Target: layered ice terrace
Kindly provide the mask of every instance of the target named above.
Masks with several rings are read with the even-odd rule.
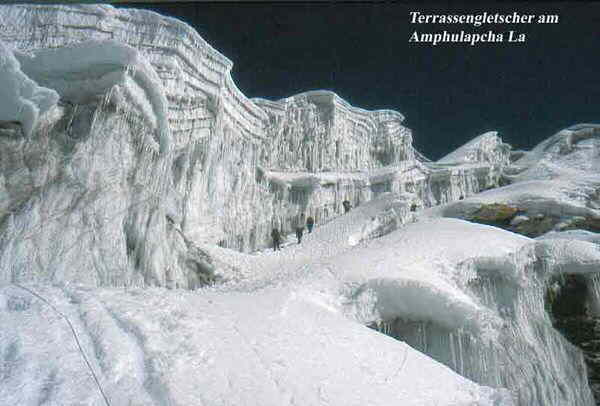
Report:
[[[581,124],[562,130],[530,151],[512,152],[495,131],[485,133],[438,161],[430,162],[412,147],[412,135],[398,111],[364,111],[325,91],[307,92],[277,101],[245,98],[230,78],[231,63],[184,23],[150,12],[91,5],[17,5],[0,7],[0,94],[4,100],[0,113],[0,404],[272,405],[365,405],[592,406],[583,355],[553,328],[547,292],[570,274],[584,279],[588,288],[585,301],[591,312],[600,312],[600,253],[596,232],[600,231],[599,125]],[[300,212],[316,217],[317,227],[297,245],[290,236],[282,251],[265,250],[273,226],[290,233],[292,220]],[[343,200],[350,201],[355,208],[341,216]],[[483,219],[482,209],[501,211]]]

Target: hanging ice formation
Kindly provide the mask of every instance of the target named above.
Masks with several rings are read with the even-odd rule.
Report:
[[[444,223],[436,224],[431,235],[416,233],[409,226],[394,249],[404,253],[398,267],[415,268],[410,257],[425,235],[431,245],[431,255],[442,264],[447,264],[443,256],[452,257],[456,265],[440,271],[451,276],[434,285],[439,289],[449,280],[475,301],[475,306],[484,306],[471,314],[464,309],[454,312],[453,306],[417,316],[401,314],[406,310],[401,308],[390,317],[378,309],[374,328],[406,342],[480,384],[510,388],[519,405],[594,405],[594,400],[586,381],[594,372],[587,369],[582,354],[552,327],[553,312],[571,312],[572,316],[598,317],[600,258],[598,233],[600,229],[599,173],[600,125],[579,124],[560,131],[528,152],[519,152],[512,163],[504,168],[505,179],[510,185],[487,191],[431,210],[427,217],[454,217],[487,223],[495,226],[471,232],[480,240],[473,249],[480,252],[461,259],[455,257],[452,240],[458,238],[458,229],[448,234]],[[472,142],[437,162],[443,164],[469,160],[482,154]],[[539,242],[525,239],[507,255],[504,245],[518,234],[507,233],[502,242],[490,233],[501,228],[530,236],[538,236]],[[371,290],[386,292],[376,307],[383,310],[391,295],[382,289],[387,284],[376,280],[370,284]],[[481,216],[481,208],[488,206],[488,215],[495,206],[498,216]],[[453,322],[449,311],[466,317],[460,323]],[[502,209],[515,208],[508,217],[502,218]],[[462,247],[469,246],[468,236],[463,236]],[[580,285],[576,290],[568,287],[574,280]],[[435,246],[444,247],[441,253],[435,253]],[[489,135],[483,135],[479,141],[484,142]],[[587,366],[595,362],[593,355]],[[406,294],[406,302],[413,294]],[[491,333],[495,338],[486,339]]]
[[[40,95],[22,103],[30,117],[15,115],[3,118],[3,167],[2,226],[17,231],[5,234],[0,244],[5,265],[3,280],[81,280],[97,284],[150,284],[193,287],[210,280],[211,265],[194,244],[211,243],[248,252],[266,244],[274,224],[289,232],[291,218],[302,211],[322,222],[341,213],[343,199],[357,206],[384,192],[414,192],[416,205],[425,206],[446,202],[496,184],[503,155],[492,166],[486,162],[452,169],[429,164],[412,146],[411,131],[402,125],[403,115],[393,111],[367,111],[353,107],[331,92],[310,92],[276,102],[247,99],[235,86],[229,73],[232,63],[206,43],[194,30],[179,21],[144,11],[115,9],[109,6],[48,6],[15,5],[0,8],[3,21],[0,36],[6,54],[15,56],[14,71],[28,80]],[[492,138],[486,147],[503,152],[499,138]],[[79,269],[80,275],[71,275],[64,269]]]
[[[190,180],[186,177],[188,154],[182,152],[191,137],[202,138],[202,132],[183,131],[168,120],[184,120],[186,127],[201,120],[185,120],[185,115],[203,101],[188,96],[183,102],[189,109],[174,109],[173,97],[184,97],[177,81],[168,82],[169,72],[179,69],[176,61],[151,64],[152,57],[127,44],[125,37],[139,45],[162,30],[182,30],[183,24],[161,25],[162,19],[155,14],[145,21],[139,13],[123,14],[129,22],[120,22],[120,13],[110,7],[96,6],[67,7],[57,6],[9,6],[0,8],[3,22],[0,34],[2,44],[2,83],[10,92],[10,103],[2,106],[1,147],[0,259],[1,281],[78,282],[94,285],[155,285],[191,288],[209,283],[214,278],[212,262],[183,232],[185,201],[178,192]],[[154,49],[157,54],[166,53],[169,47],[157,43]],[[126,28],[135,26],[139,22],[136,36]]]

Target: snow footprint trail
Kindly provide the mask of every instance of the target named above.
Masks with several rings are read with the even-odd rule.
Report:
[[[80,353],[94,380],[101,394],[103,399],[107,406],[110,406],[110,403],[95,372],[88,359],[84,350],[81,345],[78,335],[73,325],[67,316],[63,313],[58,310],[55,306],[42,296],[36,292],[26,287],[16,284],[13,285],[29,293],[33,296],[47,305],[67,323],[73,335],[73,337]]]
[[[496,392],[472,383],[402,343],[373,331],[346,317],[337,309],[320,303],[314,294],[315,290],[291,289],[268,287],[259,293],[168,290],[159,288],[129,289],[44,288],[40,291],[72,320],[109,396],[112,406],[188,405],[209,406],[243,405],[254,406],[391,405],[422,406],[436,403],[447,406],[476,406],[511,405],[493,401]],[[4,329],[0,330],[0,349],[4,359],[18,359],[17,364],[33,364],[28,374],[10,377],[9,387],[14,388],[24,381],[31,385],[29,398],[0,397],[4,403],[31,406],[42,404],[40,395],[51,402],[100,406],[102,401],[88,374],[84,374],[80,356],[67,344],[72,338],[55,314],[52,322],[44,321],[37,310],[37,317],[25,332],[19,332],[24,319],[8,320],[4,312],[0,312],[0,323],[8,322],[9,335],[32,341],[31,347],[12,355],[10,340],[4,340]],[[17,298],[7,299],[10,287],[0,291],[0,308],[25,309],[33,306]],[[42,344],[57,332],[64,335],[52,345]],[[39,370],[52,372],[46,376],[35,375]],[[47,353],[34,351],[41,346]]]
[[[270,248],[253,255],[235,253],[230,250],[212,247],[203,247],[225,263],[231,263],[233,256],[233,261],[240,271],[238,275],[224,275],[233,280],[215,289],[229,291],[255,291],[271,285],[283,284],[300,277],[305,277],[316,264],[323,263],[332,257],[351,249],[361,241],[368,239],[376,229],[387,227],[388,232],[412,218],[407,200],[393,194],[384,194],[379,198],[366,203],[335,219],[315,228],[310,234],[305,231],[301,244],[297,244],[294,234],[293,242],[281,250],[275,252]],[[381,214],[386,212],[385,219],[389,224],[381,224]],[[292,239],[287,235],[287,240]]]
[[[81,291],[64,291],[72,303],[77,303],[80,318],[92,343],[96,357],[105,377],[106,390],[113,406],[127,403],[127,399],[137,399],[140,405],[163,404],[164,396],[153,394],[154,386],[149,387],[146,366],[146,361],[142,343],[136,337],[129,326],[122,322],[119,316],[113,312],[95,296]]]
[[[65,305],[68,301],[62,291],[35,285],[33,294],[26,288],[14,286],[5,286],[0,291],[0,350],[1,370],[0,398],[4,404],[19,405],[34,405],[50,403],[71,404],[80,404],[84,403],[97,406],[109,404],[100,392],[92,374],[101,371],[97,361],[93,356],[92,345],[71,305]],[[73,331],[77,331],[78,341],[74,340]],[[104,378],[99,377],[100,382],[104,383]],[[69,325],[65,321],[65,317],[69,320]]]

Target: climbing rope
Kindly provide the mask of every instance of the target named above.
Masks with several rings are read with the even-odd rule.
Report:
[[[40,300],[48,305],[51,309],[65,320],[70,328],[80,353],[87,366],[90,371],[95,382],[107,406],[112,406],[103,390],[101,385],[93,369],[84,352],[79,340],[76,332],[72,324],[68,318],[46,299],[37,293],[30,289],[15,283],[11,285],[13,285],[29,293]]]

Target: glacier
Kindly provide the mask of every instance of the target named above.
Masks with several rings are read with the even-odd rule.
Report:
[[[232,62],[209,45],[187,24],[152,12],[101,5],[22,5],[0,6],[0,93],[4,101],[0,108],[0,400],[2,404],[169,405],[460,405],[497,406],[594,405],[584,354],[554,328],[550,294],[568,294],[564,278],[579,277],[587,286],[582,299],[591,314],[600,315],[600,175],[600,124],[578,124],[558,132],[529,151],[512,151],[496,131],[486,132],[434,163],[412,146],[413,134],[398,111],[358,109],[330,91],[309,91],[278,100],[245,97],[231,79]],[[292,222],[299,212],[315,217],[317,226],[299,245],[292,241]],[[286,237],[283,251],[270,251],[270,230],[276,226]],[[349,200],[354,208],[344,215],[341,201]]]

